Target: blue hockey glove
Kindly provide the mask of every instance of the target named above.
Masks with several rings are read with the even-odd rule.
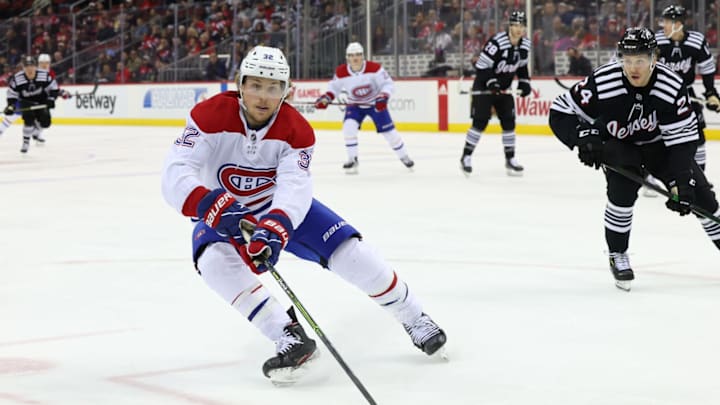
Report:
[[[278,261],[280,252],[284,249],[293,233],[293,228],[290,220],[281,210],[273,210],[261,217],[253,233],[247,246],[247,252],[253,261],[257,268],[257,272],[261,273],[268,270],[264,262],[267,262],[274,266]]]
[[[223,188],[218,188],[207,193],[200,201],[197,208],[197,216],[209,226],[213,228],[220,236],[233,239],[240,244],[247,242],[243,239],[240,224],[241,220],[257,223],[257,220],[253,217],[248,208],[236,201],[234,197],[227,192]]]

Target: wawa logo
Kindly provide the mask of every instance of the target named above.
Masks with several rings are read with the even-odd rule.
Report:
[[[531,94],[527,97],[516,97],[516,110],[518,115],[531,116],[548,116],[550,108],[552,104],[552,100],[542,99],[540,96],[540,91],[537,89],[532,89]]]

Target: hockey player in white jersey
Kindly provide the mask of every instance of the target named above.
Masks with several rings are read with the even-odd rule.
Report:
[[[556,98],[551,107],[549,122],[554,133],[570,150],[577,146],[580,162],[597,169],[604,165],[624,169],[638,176],[645,170],[662,181],[674,197],[665,203],[668,208],[684,216],[691,212],[690,205],[694,204],[716,216],[720,215],[716,198],[704,174],[693,158],[698,140],[698,123],[682,79],[668,67],[657,62],[657,44],[653,32],[646,28],[628,28],[618,44],[618,59],[597,68],[592,74],[576,84],[566,93]],[[641,185],[612,170],[605,170],[607,198],[605,212],[605,236],[608,248],[610,268],[619,288],[629,291],[634,275],[627,252],[633,217],[633,208]],[[720,249],[720,225],[709,219],[701,218],[702,226],[713,243]]]
[[[362,45],[357,42],[351,42],[346,49],[346,55],[347,63],[342,64],[337,67],[333,79],[329,82],[327,92],[316,100],[315,107],[319,109],[325,109],[336,98],[342,93],[347,92],[347,100],[342,100],[349,105],[346,106],[342,130],[349,160],[342,166],[348,174],[357,174],[359,165],[358,134],[362,122],[368,115],[372,119],[379,134],[383,135],[390,146],[404,165],[408,168],[414,167],[414,162],[409,156],[404,143],[394,124],[387,108],[388,103],[394,89],[393,81],[390,76],[379,63],[364,59],[364,51]]]
[[[316,353],[316,342],[308,337],[298,322],[292,309],[286,311],[256,275],[267,270],[265,263],[276,264],[283,249],[300,258],[318,263],[360,289],[401,323],[416,346],[429,355],[440,352],[446,341],[445,332],[428,316],[408,286],[352,225],[313,197],[310,169],[315,141],[314,131],[301,114],[284,101],[288,93],[290,70],[281,49],[259,46],[249,52],[242,62],[237,80],[238,91],[224,92],[198,104],[190,111],[185,129],[169,151],[162,174],[162,192],[168,203],[185,216],[199,219],[192,234],[193,258],[196,269],[206,283],[264,334],[276,346],[276,355],[263,364],[263,374],[274,382],[286,383],[295,381]],[[241,223],[255,228],[248,241],[241,233]]]

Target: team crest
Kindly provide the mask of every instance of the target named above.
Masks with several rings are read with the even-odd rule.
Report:
[[[226,164],[218,169],[218,180],[221,186],[225,188],[229,193],[242,197],[248,197],[262,193],[274,187],[275,183],[276,173],[275,169],[258,169],[246,168],[231,164]]]

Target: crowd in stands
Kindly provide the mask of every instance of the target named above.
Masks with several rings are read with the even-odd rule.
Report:
[[[302,35],[302,41],[316,41],[328,33],[347,30],[353,12],[362,17],[364,3],[359,0],[312,0],[310,14],[313,22],[310,31],[299,31],[295,21],[297,1],[288,0],[216,0],[212,1],[124,0],[86,1],[0,0],[0,38],[0,86],[15,71],[23,55],[47,53],[52,56],[53,68],[61,82],[147,82],[162,79],[160,75],[168,66],[195,56],[201,63],[187,66],[192,73],[182,78],[196,80],[223,80],[233,77],[244,54],[255,45],[261,44],[288,49],[295,47],[295,36]],[[397,43],[399,52],[435,54],[435,62],[442,62],[448,52],[477,55],[487,40],[499,29],[504,29],[510,11],[526,8],[524,0],[406,0],[407,24],[393,24],[393,0],[373,1],[373,29],[371,46],[374,54],[392,54]],[[570,55],[582,55],[584,50],[612,49],[626,26],[650,26],[650,0],[632,0],[629,14],[624,1],[608,0],[597,3],[587,0],[563,1],[547,0],[534,4],[533,31],[527,35],[532,39],[535,74],[554,74],[554,52],[567,50]],[[718,42],[716,25],[712,22],[705,32],[712,47]],[[717,21],[715,3],[710,3],[707,21]],[[73,56],[73,23],[76,34]]]

